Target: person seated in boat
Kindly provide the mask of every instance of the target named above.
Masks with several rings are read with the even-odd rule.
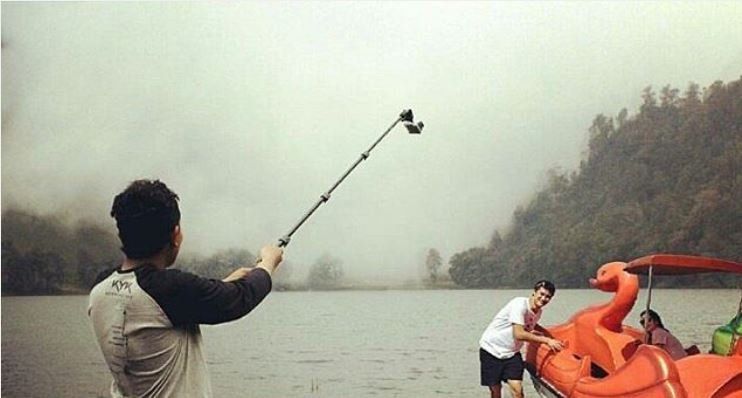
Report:
[[[688,355],[680,342],[664,325],[659,314],[653,310],[649,309],[644,311],[640,314],[640,323],[644,328],[646,332],[644,337],[645,343],[657,346],[663,349],[675,360],[683,358]]]
[[[517,297],[512,299],[499,311],[481,336],[479,353],[480,361],[481,385],[488,387],[492,398],[501,398],[501,385],[504,381],[509,387],[511,393],[514,398],[524,397],[522,384],[524,365],[520,351],[525,341],[544,344],[554,351],[560,351],[563,347],[561,342],[548,336],[548,332],[537,323],[542,313],[542,309],[550,302],[555,293],[555,287],[553,283],[542,279],[534,285],[533,293],[528,297]]]

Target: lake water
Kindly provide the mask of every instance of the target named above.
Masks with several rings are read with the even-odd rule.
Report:
[[[201,327],[215,397],[385,397],[488,396],[487,390],[479,385],[478,338],[496,312],[512,297],[529,294],[530,290],[441,290],[389,291],[274,292],[250,315],[231,324]],[[106,397],[111,378],[94,339],[86,314],[87,296],[63,296],[59,297],[2,297],[2,397]],[[736,313],[741,298],[738,290],[654,290],[652,307],[660,312],[667,327],[687,345],[698,344],[704,352],[710,348],[710,338],[714,328],[729,321]],[[579,308],[611,299],[611,295],[592,290],[559,290],[541,318],[544,325],[560,323]],[[641,293],[634,310],[625,323],[638,327],[637,318],[646,297]],[[526,396],[536,396],[526,374]]]

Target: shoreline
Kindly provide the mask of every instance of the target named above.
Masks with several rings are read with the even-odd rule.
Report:
[[[395,286],[357,286],[355,287],[343,287],[332,289],[318,289],[298,288],[294,289],[276,288],[273,292],[340,292],[357,291],[361,292],[368,291],[421,291],[426,290],[449,291],[504,290],[527,290],[531,287],[505,287],[489,288],[423,287]],[[34,297],[57,296],[83,296],[89,294],[89,290],[81,289],[66,289],[62,291],[53,293],[39,293],[17,294],[1,292],[0,297]],[[727,287],[663,287],[661,288],[653,288],[653,290],[734,290],[738,290],[737,288]],[[586,286],[585,288],[562,288],[561,291],[595,290]]]

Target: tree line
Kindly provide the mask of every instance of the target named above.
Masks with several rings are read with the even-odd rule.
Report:
[[[119,266],[123,257],[119,249],[120,243],[113,226],[107,228],[93,222],[80,221],[69,223],[54,215],[42,215],[10,208],[2,213],[2,294],[7,295],[29,295],[70,293],[83,294],[89,290],[100,273]],[[324,255],[311,265],[307,279],[299,282],[293,280],[292,275],[295,265],[285,260],[273,278],[274,290],[311,289],[324,290],[342,287],[344,273],[341,261],[329,255]],[[176,268],[209,278],[222,279],[238,267],[255,265],[256,256],[246,249],[233,249],[220,250],[208,256],[193,254],[180,256],[175,265]]]
[[[71,225],[56,216],[43,216],[19,210],[5,210],[2,215],[2,294],[53,294],[68,291],[73,292],[90,286],[100,271],[113,266],[120,260],[117,237],[109,231],[93,223],[81,221]]]
[[[600,114],[595,117],[589,130],[589,146],[587,155],[576,171],[550,170],[547,184],[527,204],[516,209],[506,230],[494,232],[486,247],[475,247],[456,254],[450,260],[450,275],[456,284],[466,287],[527,287],[540,278],[552,279],[560,287],[586,287],[586,279],[594,275],[599,266],[610,261],[626,261],[653,253],[668,253],[712,256],[738,261],[742,252],[742,118],[742,79],[725,84],[719,81],[702,90],[692,82],[681,96],[679,89],[664,86],[657,94],[650,86],[642,91],[642,106],[632,117],[624,107],[615,117]],[[715,273],[689,276],[657,278],[658,286],[708,286],[735,287],[740,279]]]

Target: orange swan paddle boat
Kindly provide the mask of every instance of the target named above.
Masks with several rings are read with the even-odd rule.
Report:
[[[673,275],[706,272],[729,272],[742,274],[742,264],[714,258],[679,255],[651,255],[628,262],[611,262],[600,267],[595,278],[590,279],[591,286],[605,292],[615,293],[610,302],[585,308],[572,315],[566,323],[546,328],[553,337],[565,342],[565,349],[557,353],[551,352],[546,345],[528,343],[525,362],[536,389],[542,396],[551,397],[599,398],[622,397],[674,398],[742,398],[742,337],[735,333],[718,340],[728,342],[726,352],[695,354],[675,361],[661,348],[642,343],[644,331],[621,323],[636,303],[639,289],[638,274],[648,274],[648,309],[650,301],[653,275]],[[736,330],[742,320],[742,302],[739,313],[725,330]]]

